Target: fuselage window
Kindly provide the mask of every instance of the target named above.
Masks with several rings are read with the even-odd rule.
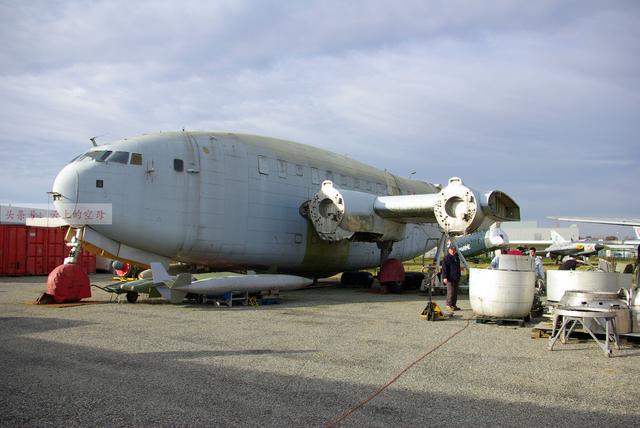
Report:
[[[131,155],[130,164],[135,165],[142,165],[142,155],[138,153],[132,153]]]
[[[283,160],[278,160],[278,173],[279,177],[284,178],[286,178],[287,174],[287,162]]]
[[[184,170],[184,163],[182,159],[174,159],[173,162],[174,171],[181,172]]]
[[[311,168],[311,172],[312,184],[320,184],[320,177],[319,172],[317,168]]]
[[[268,159],[264,156],[258,156],[258,170],[260,174],[268,175],[269,173]]]
[[[129,152],[121,151],[115,151],[105,160],[108,162],[119,163],[123,164],[127,164],[129,159]]]
[[[303,169],[302,165],[296,165],[296,175],[301,176],[303,176]]]

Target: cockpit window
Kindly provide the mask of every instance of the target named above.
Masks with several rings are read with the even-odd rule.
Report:
[[[106,159],[107,163],[108,162],[127,164],[129,159],[129,152],[121,151],[116,151],[112,153]]]
[[[107,151],[100,152],[102,153],[94,159],[98,162],[103,162],[111,155],[112,151],[109,150]]]
[[[99,156],[105,152],[103,151],[89,151],[81,156],[76,160],[81,161],[86,159],[93,160],[94,160]]]
[[[142,154],[138,153],[132,153],[131,155],[130,164],[133,165],[142,165]]]
[[[131,158],[129,156],[130,153],[125,151],[99,150],[91,150],[75,158],[71,162],[77,161],[78,162],[85,160],[94,160],[98,162],[106,162],[137,165],[142,165],[142,155],[138,153],[132,153]]]

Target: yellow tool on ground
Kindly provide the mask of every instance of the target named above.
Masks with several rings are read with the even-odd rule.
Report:
[[[451,316],[443,312],[437,303],[430,301],[422,312],[420,316],[423,320],[424,319],[431,321],[448,319]]]
[[[435,272],[430,279],[426,280],[425,284],[428,289],[428,297],[427,304],[425,308],[422,312],[420,316],[422,318],[430,321],[443,320],[451,318],[452,314],[448,314],[443,312],[439,305],[432,300],[432,293],[433,283],[437,274]],[[437,267],[434,271],[437,272]]]

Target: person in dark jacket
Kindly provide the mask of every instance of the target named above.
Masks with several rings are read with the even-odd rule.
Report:
[[[450,244],[447,250],[447,255],[443,258],[442,273],[442,281],[447,287],[446,309],[450,311],[456,311],[461,309],[456,306],[459,282],[461,277],[460,266],[460,260],[458,256],[456,247],[452,244]]]
[[[636,287],[640,287],[640,245],[638,245],[637,251],[636,270]]]

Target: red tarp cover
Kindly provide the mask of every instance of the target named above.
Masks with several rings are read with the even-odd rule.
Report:
[[[385,261],[382,266],[378,278],[380,282],[401,282],[405,280],[405,272],[404,268],[402,264],[399,260],[394,258],[390,258]]]
[[[90,281],[86,273],[78,266],[74,264],[64,264],[55,268],[49,275],[47,281],[47,294],[51,295],[57,303],[70,302],[74,302],[87,297],[91,297]]]

